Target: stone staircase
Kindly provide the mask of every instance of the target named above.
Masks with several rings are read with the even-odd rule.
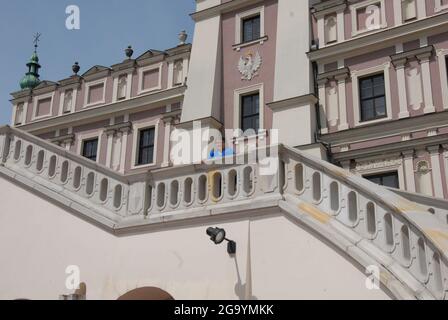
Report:
[[[280,211],[322,237],[338,250],[364,269],[376,265],[380,272],[378,276],[383,287],[391,291],[395,297],[405,299],[446,299],[448,288],[448,201],[392,190],[375,185],[340,168],[292,148],[277,145],[279,170],[271,175],[260,175],[260,163],[248,164],[244,160],[247,154],[237,155],[222,165],[218,161],[167,168],[136,175],[125,176],[20,130],[6,126],[0,128],[0,175],[90,221],[112,233],[121,235],[135,230],[146,231],[153,227],[161,228],[177,221],[237,214]]]

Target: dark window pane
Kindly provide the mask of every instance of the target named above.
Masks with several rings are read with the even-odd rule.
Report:
[[[256,94],[249,95],[241,97],[241,128],[243,132],[249,129],[253,129],[258,132],[259,126],[259,93]]]
[[[150,129],[141,130],[139,133],[138,159],[137,164],[140,165],[149,164],[153,162],[154,150],[155,129],[154,128],[150,128]]]
[[[256,39],[260,38],[260,17],[258,14],[257,16],[251,17],[243,20],[242,25],[242,36],[243,42],[249,42]]]
[[[97,153],[98,143],[98,139],[93,139],[91,140],[87,140],[83,142],[83,157],[87,158],[93,161],[96,161],[97,159]]]
[[[387,117],[385,94],[384,75],[385,74],[381,74],[359,79],[360,95],[360,107],[361,121],[367,121]]]
[[[381,185],[387,187],[395,188],[399,189],[399,184],[398,173],[396,172],[389,172],[391,173],[387,173],[370,176],[365,176],[364,178],[376,184]]]

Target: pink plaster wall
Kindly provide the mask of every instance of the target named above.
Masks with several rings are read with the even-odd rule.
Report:
[[[240,52],[233,50],[232,45],[236,44],[235,33],[235,16],[237,12],[242,12],[259,6],[259,4],[246,7],[239,10],[224,14],[222,18],[223,48],[223,118],[225,128],[233,128],[234,98],[234,90],[262,83],[264,84],[264,104],[273,101],[274,80],[275,70],[276,32],[277,20],[277,1],[273,0],[268,0],[264,2],[265,8],[265,33],[269,38],[263,45],[257,44],[242,48]],[[250,52],[256,53],[258,50],[263,60],[259,73],[252,81],[241,80],[241,75],[237,68],[240,57]],[[264,105],[264,128],[268,129],[272,128],[272,111]]]

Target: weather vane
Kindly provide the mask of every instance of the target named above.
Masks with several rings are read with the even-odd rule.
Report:
[[[40,41],[41,33],[37,32],[34,36],[34,41],[33,39],[34,47],[37,48],[38,46],[38,42]]]

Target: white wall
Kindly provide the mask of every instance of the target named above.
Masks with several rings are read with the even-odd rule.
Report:
[[[323,298],[383,299],[388,298],[382,291],[367,291],[364,286],[365,279],[362,273],[330,247],[288,219],[277,213],[270,217],[244,219],[206,224],[192,224],[130,236],[116,237],[7,181],[0,177],[0,190],[2,205],[0,211],[0,299],[28,298],[33,299],[57,299],[60,294],[72,293],[65,286],[65,268],[69,265],[78,265],[81,269],[81,280],[87,284],[87,299],[115,299],[130,290],[144,286],[155,286],[167,291],[177,299],[234,299],[245,298],[249,288],[256,299]],[[228,237],[236,240],[238,245],[236,259],[228,256],[224,245],[216,246],[207,239],[205,229],[210,226],[223,226],[228,231]],[[246,275],[248,268],[251,276],[250,286],[246,288]],[[250,251],[250,268],[246,267]]]

